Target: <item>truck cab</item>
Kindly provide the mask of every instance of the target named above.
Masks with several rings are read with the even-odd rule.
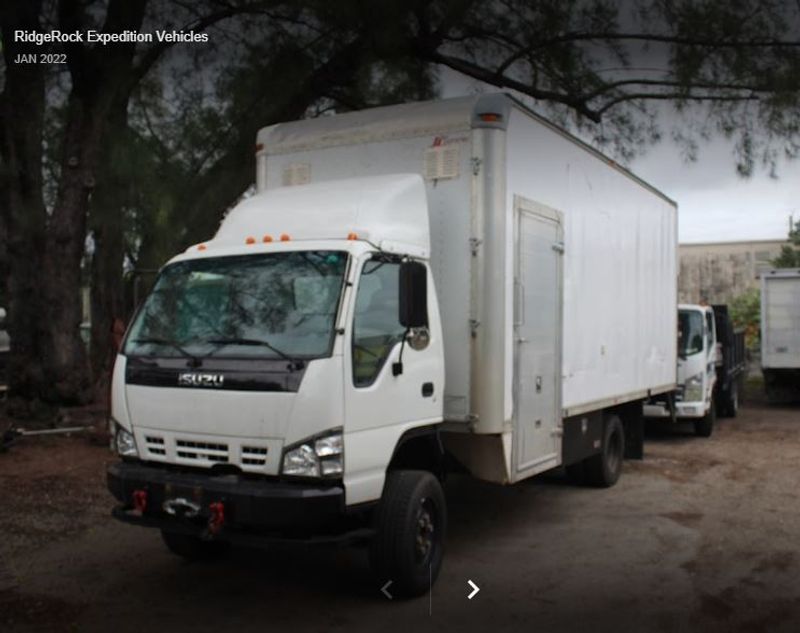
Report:
[[[668,397],[663,395],[647,403],[644,408],[644,415],[648,418],[662,419],[667,418],[683,421],[693,421],[697,436],[707,437],[711,435],[716,417],[715,388],[717,377],[716,369],[719,353],[714,313],[710,306],[694,304],[680,304],[678,308],[678,336],[677,389]]]
[[[117,509],[118,518],[154,524],[162,529],[168,547],[190,557],[207,551],[216,532],[257,529],[274,537],[296,535],[336,538],[361,534],[396,462],[427,471],[406,476],[410,486],[425,497],[401,517],[392,514],[387,520],[424,521],[408,541],[423,544],[403,569],[383,551],[375,553],[379,566],[409,590],[417,591],[417,570],[423,568],[427,584],[431,557],[438,557],[444,510],[441,489],[432,473],[440,470],[441,453],[434,426],[442,421],[444,379],[442,335],[435,289],[428,265],[429,239],[424,185],[418,175],[397,175],[287,188],[250,197],[229,214],[214,239],[192,247],[163,266],[153,290],[134,317],[114,369],[111,414],[115,447],[124,460],[109,470],[109,486],[123,506]]]

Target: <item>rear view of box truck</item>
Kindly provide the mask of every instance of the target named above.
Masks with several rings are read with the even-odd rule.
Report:
[[[763,273],[761,281],[761,360],[766,395],[769,400],[775,402],[790,402],[800,400],[800,269],[776,269]]]
[[[442,483],[448,470],[459,469],[492,483],[511,484],[562,465],[589,484],[610,487],[620,475],[623,456],[642,456],[642,401],[676,386],[676,207],[662,194],[504,94],[387,107],[271,126],[260,131],[257,141],[257,193],[229,212],[215,237],[170,261],[130,328],[113,380],[113,424],[122,461],[109,468],[109,486],[121,504],[114,511],[121,520],[160,528],[170,549],[189,557],[235,541],[369,539],[371,561],[379,586],[391,581],[394,594],[416,595],[428,590],[442,565],[447,513]],[[209,306],[199,319],[187,315],[200,305]]]

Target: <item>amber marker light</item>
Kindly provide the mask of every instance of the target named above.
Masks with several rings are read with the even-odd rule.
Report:
[[[201,244],[197,246],[197,250],[200,251],[204,251],[208,248],[207,247],[205,244]]]
[[[267,234],[265,234],[262,239],[262,242],[265,243],[269,243],[273,242],[273,239],[271,235]]]
[[[280,235],[280,240],[281,242],[285,242],[290,241],[291,237],[288,234],[284,233]]]
[[[349,232],[347,236],[347,240],[353,241],[358,239],[358,237],[357,233],[353,232]]]
[[[248,236],[245,241],[246,244],[248,245],[252,245],[256,243],[256,239],[254,237],[250,236]]]
[[[483,113],[479,115],[480,119],[485,122],[497,122],[503,119],[501,114],[495,113]]]

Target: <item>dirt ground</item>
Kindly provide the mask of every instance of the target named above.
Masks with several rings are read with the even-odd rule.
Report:
[[[583,489],[553,477],[504,488],[456,477],[446,486],[451,519],[444,569],[431,595],[412,601],[386,600],[368,572],[365,553],[359,549],[235,550],[229,558],[210,564],[187,564],[167,553],[155,531],[119,524],[108,516],[113,501],[105,489],[104,467],[113,458],[107,449],[77,437],[26,440],[0,457],[0,630],[45,631],[304,631],[628,631],[793,632],[800,629],[800,510],[797,468],[800,463],[800,409],[750,405],[734,420],[721,420],[712,439],[697,439],[688,428],[657,428],[649,432],[644,462],[627,462],[620,484],[609,490]],[[482,588],[474,600],[466,600],[470,578]]]

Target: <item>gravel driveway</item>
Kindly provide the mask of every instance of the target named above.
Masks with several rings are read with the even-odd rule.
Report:
[[[552,477],[505,488],[454,477],[447,485],[451,517],[445,565],[431,596],[411,601],[388,601],[368,574],[365,552],[359,549],[235,551],[230,558],[211,564],[186,564],[167,553],[155,531],[118,524],[107,516],[112,502],[104,487],[104,464],[112,459],[107,449],[73,437],[22,442],[0,459],[0,629],[75,631],[348,631],[592,631],[699,631],[786,632],[800,630],[799,490],[800,408],[744,407],[736,420],[721,420],[712,439],[695,439],[690,429],[656,428],[649,433],[644,462],[627,462],[620,484],[609,490],[582,489]],[[469,579],[482,589],[469,601]]]

